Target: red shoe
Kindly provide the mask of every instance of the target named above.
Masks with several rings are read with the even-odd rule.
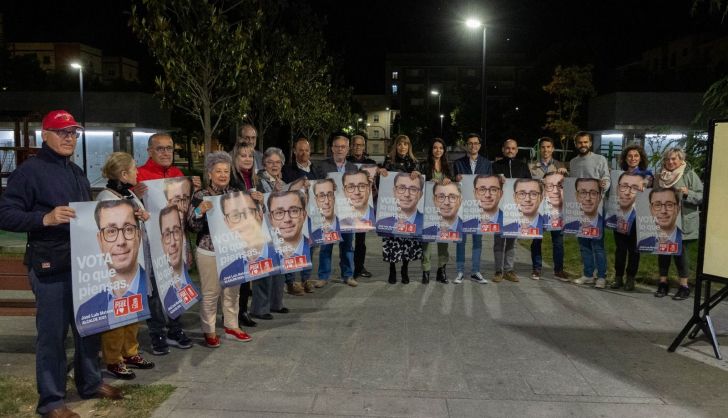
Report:
[[[220,346],[220,338],[216,335],[215,335],[211,337],[206,336],[204,337],[206,346],[212,348],[216,348]]]
[[[241,342],[248,342],[252,340],[252,337],[243,331],[234,329],[224,328],[225,332],[225,338]]]

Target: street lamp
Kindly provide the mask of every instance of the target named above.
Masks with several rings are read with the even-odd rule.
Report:
[[[439,97],[438,98],[438,114],[440,114],[441,110],[441,95],[442,95],[439,91],[435,90],[431,90],[431,95]],[[441,124],[441,137],[442,135],[442,116],[440,120]]]
[[[483,32],[482,43],[482,61],[481,84],[481,106],[482,110],[481,121],[481,134],[485,140],[486,130],[487,98],[486,75],[486,25],[479,20],[474,18],[468,18],[465,23],[468,28],[475,29],[482,27]]]
[[[440,137],[443,137],[443,124],[444,114],[440,114],[440,128],[441,132]]]
[[[83,170],[84,174],[87,174],[87,152],[85,132],[85,104],[83,90],[83,66],[77,62],[73,62],[69,64],[73,69],[77,69],[79,72],[79,87],[80,91],[81,113],[81,125],[83,126],[82,135],[82,144]]]

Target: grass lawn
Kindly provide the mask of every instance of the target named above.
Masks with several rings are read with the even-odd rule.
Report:
[[[117,401],[99,400],[94,404],[93,416],[114,417],[137,417],[141,418],[150,417],[155,409],[171,395],[175,388],[166,384],[153,385],[124,385],[118,386],[125,391],[125,399]],[[36,387],[34,378],[10,376],[0,376],[0,417],[29,418],[37,417],[35,410],[37,399]],[[69,391],[75,391],[72,380],[68,379],[68,385]]]
[[[578,242],[576,237],[572,235],[565,235],[564,240],[564,270],[573,277],[580,277],[582,274],[582,265]],[[657,261],[657,255],[643,253],[641,254],[639,267],[637,275],[637,281],[647,284],[656,284],[659,277]],[[614,279],[615,245],[613,230],[605,230],[605,250],[607,254],[607,278]],[[689,256],[690,282],[693,283],[695,276],[695,270],[697,263],[697,242],[690,244],[688,251]],[[551,237],[550,233],[545,233],[542,248],[543,261],[552,266],[552,250]],[[677,271],[672,263],[669,277],[674,281],[677,277]],[[530,250],[530,240],[521,240],[519,243]]]

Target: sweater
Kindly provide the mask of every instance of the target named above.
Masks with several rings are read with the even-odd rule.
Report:
[[[577,156],[570,161],[570,168],[569,166],[570,177],[581,178],[586,178],[597,179],[606,181],[606,187],[601,191],[604,192],[610,188],[610,172],[606,158],[604,156],[591,152],[585,156]]]

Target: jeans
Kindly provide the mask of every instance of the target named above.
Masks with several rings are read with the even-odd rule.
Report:
[[[597,278],[606,279],[606,256],[604,246],[604,236],[602,233],[602,237],[598,239],[580,238],[579,236],[578,241],[582,258],[583,266],[583,276],[589,278],[593,277],[595,268],[597,272]]]
[[[472,235],[473,244],[472,245],[472,254],[471,273],[474,274],[480,271],[480,264],[482,245],[482,235]],[[456,271],[459,273],[464,273],[465,255],[465,247],[468,234],[463,234],[463,238],[462,242],[456,244]]]
[[[170,335],[177,335],[183,329],[179,321],[181,316],[176,319],[168,318],[164,310],[163,304],[159,295],[155,278],[153,274],[149,272],[152,285],[152,295],[148,297],[151,317],[146,321],[150,337],[154,340],[154,338],[159,336],[164,337],[166,336],[164,329],[166,325]],[[151,269],[147,271],[151,272]]]
[[[253,315],[258,316],[270,313],[270,311],[277,311],[283,308],[283,294],[285,283],[283,275],[279,275],[270,276],[253,281],[253,299],[251,304],[250,313]]]
[[[302,283],[308,280],[311,276],[311,269],[309,269],[300,271],[300,277]],[[285,273],[284,275],[286,284],[293,284],[295,281],[295,273]],[[314,247],[310,248],[309,260],[313,261],[313,255]]]
[[[680,256],[672,255],[658,255],[658,267],[660,276],[665,277],[668,275],[671,259],[673,259],[678,272],[678,278],[688,278],[689,274],[688,257],[688,245],[689,241],[682,241],[682,252]]]
[[[355,274],[360,273],[364,268],[364,263],[366,255],[366,235],[368,234],[361,232],[363,233],[356,233],[355,236],[354,259],[354,270]]]
[[[353,276],[354,255],[353,244],[354,233],[341,233],[342,240],[339,244],[341,276],[343,280],[347,280]],[[320,245],[318,273],[318,280],[329,280],[331,272],[331,268],[333,244]]]
[[[614,234],[616,247],[615,252],[615,276],[620,278],[624,276],[626,265],[626,273],[627,277],[635,277],[639,268],[640,254],[636,248],[636,223],[634,223],[630,231],[629,235],[618,233],[615,229]]]
[[[445,266],[449,259],[449,255],[448,251],[449,243],[437,243],[437,250],[438,258],[437,267],[440,268]],[[423,272],[429,272],[431,269],[431,256],[429,246],[430,243],[424,242],[423,241],[422,246],[423,255],[421,263]]]
[[[65,340],[70,326],[73,334],[75,347],[74,356],[74,379],[79,395],[83,398],[92,397],[102,382],[98,359],[100,347],[100,335],[96,334],[81,338],[76,327],[73,304],[71,272],[48,277],[38,278],[33,270],[29,270],[29,276],[36,301],[36,327],[37,331],[36,344],[36,380],[39,397],[36,411],[42,415],[65,405],[66,389],[66,361]]]
[[[563,236],[562,230],[553,230],[555,231],[550,231],[552,239],[552,250],[554,273],[563,272],[564,249]],[[531,245],[531,252],[532,266],[533,270],[542,270],[542,253],[541,249],[542,241],[541,239],[533,239]]]
[[[515,246],[516,238],[504,238],[500,235],[496,235],[494,238],[494,246],[493,253],[494,251],[495,271],[498,272],[506,272],[513,271],[515,259]]]

